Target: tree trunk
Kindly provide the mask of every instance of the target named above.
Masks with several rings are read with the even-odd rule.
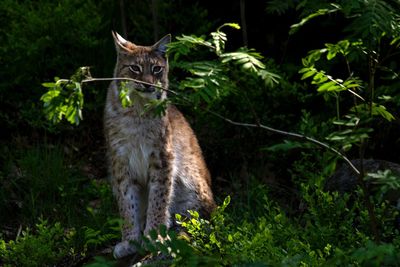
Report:
[[[246,22],[245,7],[245,0],[240,0],[240,10],[241,22],[242,34],[243,42],[244,46],[248,46],[247,26]]]
[[[153,23],[153,34],[154,42],[158,41],[159,37],[159,33],[158,16],[158,1],[156,0],[151,0],[151,7]]]
[[[126,20],[125,5],[125,0],[121,0],[119,1],[120,7],[120,15],[121,23],[122,33],[121,33],[124,38],[128,38],[127,33],[127,24]]]

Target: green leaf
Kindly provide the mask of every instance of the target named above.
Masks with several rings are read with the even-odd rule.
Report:
[[[320,9],[304,18],[298,23],[297,24],[293,24],[290,28],[289,34],[291,35],[295,33],[299,30],[299,28],[303,26],[307,23],[312,19],[316,17],[322,16],[328,14],[336,12],[342,9],[341,8],[339,5],[335,4],[331,4],[332,8],[328,9]]]
[[[212,47],[212,44],[204,39],[204,37],[199,37],[191,35],[191,36],[186,35],[182,35],[182,37],[177,37],[177,40],[179,40],[181,45],[191,45],[191,46],[195,45],[199,45],[208,47]]]
[[[132,92],[133,94],[133,89],[128,86],[128,82],[122,82],[121,84],[120,82],[119,93],[119,97],[123,108],[127,108],[133,106],[134,104],[133,98],[132,100],[131,97]]]
[[[224,200],[222,207],[224,210],[230,203],[231,199],[232,198],[228,195]]]
[[[50,102],[52,100],[60,95],[60,91],[58,90],[51,90],[41,96],[40,100],[46,103]]]
[[[219,243],[216,237],[214,232],[211,233],[209,239],[210,237],[210,242],[213,244],[218,244]]]
[[[79,124],[79,116],[77,116],[77,111],[74,106],[68,106],[65,115],[66,119],[72,124]]]
[[[82,110],[84,101],[80,82],[73,82],[70,80],[61,80],[55,77],[56,83],[44,83],[43,85],[48,91],[42,95],[40,99],[43,103],[44,111],[48,119],[54,123],[58,123],[65,117],[66,120],[72,124],[78,125],[82,118]]]
[[[220,28],[227,27],[225,26],[230,27],[235,29],[239,29],[241,28],[239,24],[235,23],[225,23],[216,30],[220,31],[222,29]]]
[[[369,138],[369,133],[373,131],[371,128],[361,128],[357,129],[348,129],[331,133],[331,134],[326,137],[327,140],[332,141],[340,142],[344,145],[350,144],[359,143],[363,140]]]
[[[366,104],[362,104],[355,106],[352,108],[351,109],[352,112],[359,112],[363,113],[367,116],[371,115],[374,116],[380,116],[387,120],[387,121],[391,121],[395,119],[395,117],[388,111],[387,110],[385,106],[376,104],[377,103],[372,103],[371,105],[364,103]]]
[[[330,78],[332,78],[327,75],[326,75],[324,71],[317,71],[314,77],[313,76],[313,80],[312,83],[315,84],[320,84],[326,82]]]
[[[382,171],[383,170],[379,170],[375,173],[368,173],[366,177],[365,177],[367,181],[370,181],[371,183],[383,186],[387,188],[386,190],[387,192],[387,189],[398,190],[400,189],[400,177],[396,175],[390,170],[386,170]]]
[[[149,233],[150,238],[154,241],[157,240],[158,236],[158,235],[157,231],[153,229],[153,231],[152,229]]]
[[[340,91],[341,89],[341,87],[337,85],[338,84],[334,81],[329,81],[325,83],[324,83],[320,86],[319,86],[317,90],[318,92],[331,91]]]
[[[391,113],[387,111],[386,107],[382,105],[373,105],[372,108],[372,113],[374,114],[378,114],[380,115],[388,121],[390,122],[391,121],[395,119],[395,118]]]
[[[360,118],[354,115],[346,115],[345,118],[349,119],[347,120],[337,120],[333,122],[336,125],[338,125],[352,127],[359,125],[360,119]]]
[[[304,68],[300,70],[306,72],[302,75],[301,80],[307,79],[308,78],[316,74],[318,72],[313,68]]]
[[[261,60],[262,56],[261,55],[252,51],[241,51],[237,52],[234,52],[221,54],[220,56],[222,60],[220,61],[223,63],[233,62],[234,64],[239,65],[244,69],[253,72],[257,72],[260,70],[265,68],[265,65],[258,59],[260,58]]]
[[[46,82],[48,83],[42,83],[42,87],[43,86],[47,88],[52,88],[56,86],[56,83],[50,82]]]
[[[166,238],[167,236],[167,227],[164,225],[160,225],[159,230],[160,235],[162,238]]]
[[[273,87],[272,86],[279,83],[279,80],[282,78],[278,74],[272,73],[268,71],[263,69],[264,70],[259,70],[258,75],[264,80],[265,84],[265,85]]]
[[[334,58],[335,57],[336,57],[337,52],[335,51],[329,51],[327,54],[327,59],[330,60]]]

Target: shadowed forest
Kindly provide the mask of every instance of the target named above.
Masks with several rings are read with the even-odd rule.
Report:
[[[400,252],[400,2],[396,0],[234,0],[230,1],[162,0],[67,0],[61,1],[47,0],[27,1],[1,0],[0,8],[0,266],[131,266],[145,258],[150,259],[140,266],[399,266]],[[151,45],[167,34],[172,34],[172,43],[168,44],[169,72],[168,103],[173,103],[182,111],[196,134],[212,177],[212,187],[218,207],[210,218],[202,218],[194,211],[190,218],[176,217],[185,234],[160,228],[158,233],[166,240],[158,243],[156,231],[136,245],[139,252],[130,260],[118,261],[112,257],[112,248],[120,240],[122,221],[108,179],[105,141],[103,131],[103,113],[107,90],[116,60],[115,46],[111,34],[113,30],[138,45]],[[167,101],[153,101],[150,106],[160,115],[164,111]],[[123,105],[135,105],[122,89],[120,96]]]

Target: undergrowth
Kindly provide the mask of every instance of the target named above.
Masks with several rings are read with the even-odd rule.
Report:
[[[106,247],[114,240],[120,239],[120,221],[116,213],[115,205],[108,182],[104,179],[97,179],[89,178],[80,171],[80,166],[72,163],[77,159],[70,159],[66,157],[61,145],[51,145],[45,144],[12,151],[5,149],[3,155],[7,160],[0,172],[0,195],[4,201],[0,202],[0,266],[71,266],[90,257],[93,253]]]
[[[76,233],[74,229],[64,229],[59,222],[53,225],[49,225],[47,221],[39,220],[39,223],[35,225],[35,233],[29,228],[21,232],[23,233],[15,239],[7,242],[0,238],[0,255],[5,267],[20,266],[43,266],[44,263],[46,266],[57,264],[60,260],[67,256],[74,256],[76,253],[72,245],[74,236]]]
[[[148,253],[169,255],[164,259],[155,259],[150,265],[166,264],[172,266],[396,266],[400,260],[400,236],[396,223],[399,213],[397,209],[381,197],[382,193],[372,196],[382,238],[381,243],[373,242],[368,213],[363,202],[363,190],[345,194],[323,191],[324,178],[329,171],[312,161],[313,153],[304,153],[303,158],[294,163],[291,169],[297,189],[298,206],[284,207],[273,198],[273,189],[258,181],[256,177],[251,177],[245,190],[232,190],[231,196],[227,196],[209,220],[202,218],[195,212],[191,212],[191,219],[177,215],[176,220],[187,234],[178,234],[161,228],[159,232],[165,242],[158,241],[156,232],[144,240],[140,251],[143,256]],[[13,198],[20,198],[19,192],[29,192],[28,197],[35,200],[36,205],[20,205],[14,212],[23,223],[14,229],[14,236],[7,234],[6,227],[1,229],[0,244],[0,263],[5,266],[78,266],[86,263],[90,266],[115,266],[115,261],[97,255],[105,248],[109,248],[118,240],[121,223],[116,214],[108,184],[86,178],[78,172],[70,170],[58,148],[39,147],[19,156],[19,174],[7,175],[8,183],[16,178],[17,188],[8,185],[1,187],[1,194],[9,198],[1,206],[3,212],[9,209]],[[4,227],[13,223],[12,216],[3,216]],[[6,171],[2,170],[2,185],[6,184]],[[32,213],[38,216],[33,224],[28,222],[33,220]],[[51,176],[56,176],[48,179],[34,180]],[[65,191],[70,195],[64,196]]]
[[[268,197],[269,193],[266,187],[260,185],[253,188],[263,195],[262,202],[263,214],[258,214],[255,219],[251,216],[246,215],[239,217],[231,215],[230,208],[234,209],[235,203],[230,203],[229,195],[209,220],[199,218],[197,212],[191,212],[191,219],[187,219],[177,216],[177,220],[190,236],[187,240],[186,247],[181,253],[175,249],[175,234],[169,242],[146,248],[155,254],[161,251],[167,251],[172,258],[170,265],[175,266],[397,266],[400,259],[399,245],[400,241],[399,231],[394,227],[393,218],[398,215],[398,211],[384,203],[377,204],[376,209],[380,216],[383,235],[389,235],[387,239],[379,244],[372,241],[367,212],[361,203],[362,199],[362,191],[357,191],[353,196],[347,195],[340,195],[336,192],[325,192],[316,186],[303,184],[302,188],[303,204],[306,208],[298,217],[291,217],[275,202]]]

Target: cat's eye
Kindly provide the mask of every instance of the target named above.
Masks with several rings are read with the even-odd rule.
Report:
[[[130,65],[129,68],[129,70],[133,72],[134,73],[135,73],[139,74],[141,71],[141,67],[138,65]]]
[[[162,66],[158,66],[156,65],[152,67],[152,70],[153,74],[157,74],[161,73],[163,69]]]

